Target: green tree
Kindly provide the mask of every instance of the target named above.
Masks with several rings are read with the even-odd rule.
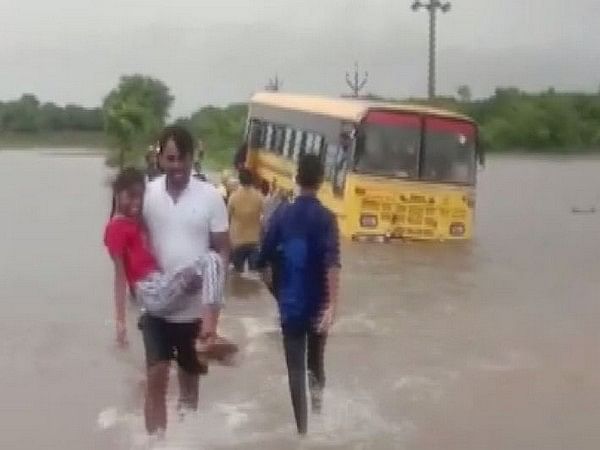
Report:
[[[108,164],[117,164],[121,169],[125,164],[137,162],[142,156],[146,145],[154,140],[165,123],[173,98],[170,94],[167,86],[159,80],[140,75],[122,76],[118,86],[107,95],[104,101],[103,107],[105,130],[117,153],[109,156]]]
[[[24,94],[18,101],[10,102],[5,105],[1,124],[3,130],[19,132],[35,132],[39,130],[38,115],[39,101],[33,94]]]
[[[207,106],[200,109],[187,118],[178,119],[177,123],[187,127],[196,137],[202,141],[207,162],[215,168],[225,167],[231,165],[236,148],[241,144],[243,140],[248,108],[246,104],[233,104],[223,108],[212,106]]]

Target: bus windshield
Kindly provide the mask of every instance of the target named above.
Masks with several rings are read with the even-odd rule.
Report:
[[[354,170],[360,173],[407,178],[418,177],[418,158],[421,136],[421,120],[417,115],[374,111],[368,114],[364,122],[357,144],[354,165]]]
[[[474,124],[463,120],[435,117],[422,117],[418,115],[392,112],[375,111],[369,113],[363,122],[357,143],[354,161],[354,170],[359,173],[451,183],[470,184],[475,183],[476,165],[476,128]],[[423,123],[426,130],[422,134]]]
[[[474,124],[461,120],[431,117],[425,119],[425,130],[424,155],[422,159],[421,177],[423,180],[467,184],[474,184],[476,175],[476,129]]]

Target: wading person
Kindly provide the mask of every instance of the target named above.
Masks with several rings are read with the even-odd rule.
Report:
[[[158,177],[161,173],[159,166],[158,157],[158,153],[154,146],[150,146],[147,151],[145,159],[146,161],[146,181],[151,181]]]
[[[221,256],[223,266],[227,267],[229,242],[227,211],[221,197],[214,187],[191,176],[194,152],[193,138],[186,129],[174,126],[165,129],[160,138],[159,161],[164,175],[147,184],[144,200],[143,214],[157,261],[161,269],[167,273],[176,273],[208,253],[211,248]],[[178,378],[180,390],[180,408],[196,410],[198,404],[199,378],[202,367],[198,360],[195,345],[199,330],[210,345],[215,334],[221,304],[203,305],[201,292],[192,295],[185,308],[165,314],[145,314],[140,321],[146,353],[148,379],[145,406],[146,427],[150,434],[165,429],[167,421],[166,398],[170,361],[176,359],[178,366]]]
[[[323,178],[323,166],[316,155],[305,155],[299,162],[297,177],[299,195],[292,204],[281,206],[271,217],[260,253],[259,266],[264,267],[271,263],[277,275],[274,285],[267,275],[266,280],[278,303],[292,404],[298,432],[304,435],[307,431],[307,411],[306,384],[307,370],[313,412],[320,413],[323,389],[325,384],[324,353],[327,334],[334,320],[337,306],[340,262],[338,228],[334,215],[321,204],[316,195]]]
[[[258,254],[258,246],[261,228],[261,218],[263,211],[263,205],[264,199],[260,192],[254,188],[253,183],[252,175],[249,170],[242,168],[239,172],[240,187],[231,196],[228,203],[228,207],[230,222],[230,236],[232,249],[231,256],[231,260],[237,273],[243,273],[247,261],[249,270],[255,271]]]
[[[247,156],[248,150],[248,144],[245,140],[238,148],[235,153],[234,158],[233,165],[235,169],[239,171],[245,167],[246,163]]]
[[[204,157],[204,148],[202,140],[198,140],[198,148],[197,152],[196,159],[193,164],[193,168],[192,172],[193,176],[202,181],[206,182],[207,178],[202,169],[202,164]]]

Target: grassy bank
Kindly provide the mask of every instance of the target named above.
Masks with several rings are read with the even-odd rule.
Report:
[[[86,131],[66,131],[64,132],[34,132],[30,133],[4,132],[0,133],[0,149],[16,149],[39,148],[80,148],[101,149],[107,147],[107,141],[104,132]]]

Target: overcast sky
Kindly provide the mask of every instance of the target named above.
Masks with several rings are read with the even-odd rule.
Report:
[[[43,101],[72,102],[95,107],[116,83],[120,74],[141,73],[161,78],[177,97],[171,116],[186,114],[203,105],[244,101],[278,72],[285,91],[339,94],[346,91],[344,76],[356,60],[370,75],[366,91],[396,97],[426,94],[427,14],[410,10],[411,0],[0,0],[0,100],[8,100],[30,91]],[[515,85],[525,89],[596,90],[600,82],[600,41],[597,30],[600,19],[600,0],[453,0],[453,11],[440,17],[438,35],[438,93],[452,94],[461,83],[470,85],[475,96],[486,96],[498,85]]]

